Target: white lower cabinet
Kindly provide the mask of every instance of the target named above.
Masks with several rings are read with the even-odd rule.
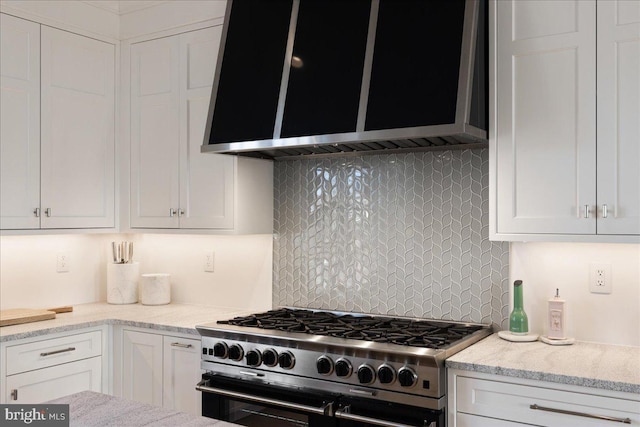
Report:
[[[107,370],[102,356],[105,332],[101,329],[84,332],[78,331],[65,335],[60,335],[47,339],[29,339],[8,343],[2,346],[3,372],[2,402],[14,404],[28,403],[33,404],[44,402],[82,391],[108,392],[105,377]]]
[[[529,380],[454,370],[449,372],[449,425],[456,427],[506,426],[527,425],[555,427],[556,426],[571,427],[602,426],[629,421],[633,425],[640,425],[640,396],[627,393]]]
[[[6,401],[13,404],[32,403],[41,403],[78,392],[89,390],[101,393],[101,356],[92,358],[14,375],[7,377],[6,385],[7,393]]]
[[[200,394],[194,389],[201,376],[200,363],[200,340],[176,336],[162,335],[159,331],[147,332],[140,329],[114,328],[114,394],[125,398],[197,415],[201,413]]]

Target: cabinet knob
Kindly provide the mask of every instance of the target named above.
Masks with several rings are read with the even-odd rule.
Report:
[[[18,399],[18,391],[17,389],[13,389],[10,394],[11,400],[17,401]]]
[[[46,208],[44,212],[46,217],[51,217],[51,208]]]
[[[185,213],[184,209],[179,209],[178,212],[178,216],[181,217],[185,215]]]
[[[584,205],[584,212],[583,217],[586,219],[588,219],[590,214],[589,205]]]
[[[34,216],[38,218],[40,217],[40,208],[35,208],[33,211]]]
[[[602,207],[602,218],[607,218],[608,216],[608,208],[606,204],[603,204]]]
[[[177,213],[176,209],[170,208],[170,212],[169,215],[170,217],[174,217]]]

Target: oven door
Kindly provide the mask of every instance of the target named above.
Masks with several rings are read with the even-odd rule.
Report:
[[[342,397],[333,415],[338,419],[338,427],[371,427],[375,426],[396,427],[445,427],[445,410],[438,411],[388,402],[384,402],[371,399],[360,398]]]
[[[228,378],[212,374],[204,374],[201,381],[196,388],[202,392],[202,415],[208,417],[230,422],[245,426],[276,427],[336,427],[336,420],[332,415],[334,402],[337,396],[321,392],[282,387],[253,381]]]

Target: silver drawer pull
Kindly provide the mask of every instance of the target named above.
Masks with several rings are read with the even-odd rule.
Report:
[[[69,347],[69,348],[58,350],[53,351],[49,352],[40,353],[40,356],[43,357],[62,353],[67,352],[75,351],[77,349],[74,347]]]
[[[350,406],[346,406],[345,408],[336,410],[334,414],[336,418],[380,426],[389,427],[416,427],[411,425],[400,423],[396,423],[385,420],[377,419],[350,413]],[[428,425],[435,427],[435,422]]]
[[[181,343],[176,342],[169,344],[174,347],[187,348],[191,348],[194,346],[191,344],[185,344]]]
[[[540,410],[550,412],[584,417],[615,422],[627,424],[631,424],[631,418],[621,418],[589,414],[585,413],[559,409],[545,407],[539,406],[535,404],[530,405],[530,409],[536,410]]]
[[[214,388],[204,385],[208,383],[208,380],[203,380],[197,384],[196,389],[197,390],[204,392],[216,394],[232,398],[241,399],[248,401],[294,410],[299,410],[305,412],[321,415],[331,415],[332,412],[333,402],[326,403],[320,407],[316,407],[268,398],[255,395],[242,393],[224,389]]]

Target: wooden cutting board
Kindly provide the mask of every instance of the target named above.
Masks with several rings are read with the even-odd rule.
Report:
[[[8,309],[0,311],[0,327],[19,324],[39,321],[53,319],[56,317],[56,313],[52,311],[40,309]]]

